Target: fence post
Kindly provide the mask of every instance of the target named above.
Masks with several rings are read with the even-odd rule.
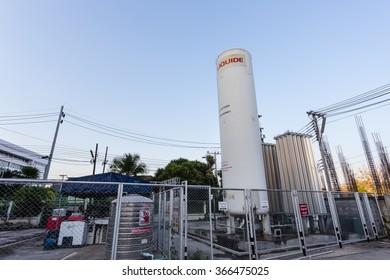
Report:
[[[184,228],[183,221],[184,203],[184,194],[183,187],[180,187],[179,191],[180,211],[179,216],[178,214],[180,221],[179,228],[180,234],[179,232],[180,240],[180,255],[179,253],[180,260],[183,260],[183,234]]]
[[[212,261],[213,259],[213,229],[212,212],[211,194],[211,188],[210,186],[208,187],[209,193],[209,219],[210,237],[210,256]]]
[[[339,220],[336,206],[333,195],[331,191],[328,191],[327,193],[329,205],[330,210],[334,228],[336,239],[338,244],[340,248],[342,248],[342,244],[341,231],[340,224]]]
[[[160,244],[161,236],[160,238],[161,230],[161,219],[162,209],[161,192],[161,188],[159,188],[158,193],[158,223],[157,228],[158,226],[157,233],[157,250],[163,250],[160,248]]]
[[[169,211],[168,232],[168,259],[171,260],[172,256],[172,248],[173,244],[172,240],[173,236],[172,234],[173,226],[173,191],[172,187],[169,191]]]
[[[14,202],[12,200],[9,202],[9,206],[7,210],[7,213],[5,222],[8,222],[10,218],[11,215]]]
[[[377,195],[374,196],[374,197],[379,213],[380,219],[385,235],[385,236],[389,237],[387,227],[386,229],[386,224],[384,220],[384,216],[381,209],[380,205],[377,198]],[[387,205],[386,202],[386,195],[382,198],[384,198],[385,207]],[[389,209],[390,211],[390,203],[388,207]]]
[[[188,242],[187,238],[188,222],[188,182],[186,181],[183,182],[184,186],[184,197],[183,195],[184,203],[184,209],[183,213],[184,217],[184,260],[187,260],[188,258]]]
[[[162,210],[163,215],[162,220],[163,225],[162,238],[162,250],[163,254],[165,254],[164,249],[166,248],[164,248],[166,232],[166,207],[167,202],[166,204],[167,197],[166,199],[167,190],[164,189],[163,195]]]
[[[356,192],[354,193],[356,204],[357,202],[357,206],[359,214],[362,224],[362,225],[366,240],[369,241],[370,239],[367,224],[363,210],[363,208],[361,202],[360,196],[358,192]],[[367,210],[368,211],[367,205],[365,205]],[[369,205],[368,206],[369,208]]]
[[[305,257],[307,254],[306,242],[305,237],[302,219],[299,206],[299,201],[298,194],[297,190],[293,190],[291,191],[293,206],[297,228],[299,243],[302,252]]]
[[[372,228],[374,236],[374,237],[377,241],[379,238],[375,222],[371,207],[369,201],[367,193],[363,193],[363,200],[365,204],[367,209],[368,217],[370,221]]]
[[[121,210],[122,199],[123,191],[123,183],[120,183],[118,186],[117,200],[115,218],[113,232],[112,247],[111,254],[111,258],[112,260],[116,260],[117,253],[118,239],[120,222]]]

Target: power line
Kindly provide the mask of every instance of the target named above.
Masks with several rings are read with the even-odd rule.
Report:
[[[141,133],[126,130],[110,125],[104,125],[102,121],[97,122],[66,112],[67,116],[78,122],[78,123],[66,120],[67,123],[98,133],[121,139],[148,144],[171,147],[182,148],[193,148],[212,149],[219,148],[219,143],[211,142],[204,142],[190,141],[153,136]],[[0,115],[0,125],[17,125],[36,124],[48,122],[55,122],[55,119],[49,120],[42,120],[38,121],[38,119],[49,118],[55,117],[56,113],[28,114],[23,113],[18,115],[14,114],[10,115]],[[28,135],[11,130],[8,130],[15,133],[47,142],[49,141],[41,139]],[[7,130],[1,126],[0,129]],[[33,119],[37,119],[37,121],[32,121]]]
[[[323,112],[328,112],[348,106],[355,104],[360,104],[360,103],[372,100],[386,94],[389,90],[390,84],[385,85],[377,88],[364,93],[350,98],[325,107],[319,109],[314,111]]]
[[[360,114],[372,111],[376,109],[381,108],[387,106],[389,106],[390,104],[389,102],[389,104],[385,104],[380,106],[359,112],[358,113]],[[327,122],[330,123],[331,123],[339,121],[347,118],[353,117],[357,114],[355,113],[344,117],[338,118],[340,119],[336,119],[329,121]]]
[[[218,144],[216,143],[200,142],[188,141],[152,136],[135,132],[128,131],[123,129],[117,129],[113,126],[108,126],[83,118],[67,113],[67,117],[64,123],[69,123],[80,127],[117,138],[162,146],[196,148],[203,148],[207,149],[216,148],[207,146],[207,144]],[[50,143],[50,141],[13,130],[4,128],[5,125],[16,125],[35,124],[47,122],[55,122],[55,120],[47,120],[59,113],[37,114],[0,115],[0,129],[21,135],[44,142]],[[69,165],[86,166],[90,165],[88,149],[82,149],[60,144],[56,144],[56,151],[54,156],[52,156],[52,161],[61,164]],[[30,145],[18,146],[14,145],[13,149],[22,153],[34,155],[35,151],[39,151],[41,155],[49,154],[50,150],[50,145]],[[140,159],[147,164],[149,170],[156,170],[167,165],[171,161],[162,159],[142,158]],[[118,155],[109,154],[107,160],[110,161],[116,157],[122,156]],[[69,117],[79,122],[75,123],[68,120]],[[30,147],[30,151],[29,149],[23,147]]]
[[[173,147],[180,148],[200,148],[204,149],[211,148],[217,148],[219,147],[201,146],[184,145],[154,141],[135,136],[127,135],[126,134],[114,131],[111,129],[105,129],[112,132],[113,133],[111,133],[99,130],[89,127],[74,123],[67,120],[66,122],[79,127],[92,131],[102,134],[117,138],[136,142],[161,146]]]
[[[386,95],[390,94],[390,83],[382,86],[359,95],[316,110],[312,110],[307,112],[308,116],[313,119],[298,131],[309,134],[318,133],[314,128],[315,124],[313,118],[315,118],[317,121],[322,120],[323,124],[322,129],[323,131],[325,127],[325,122],[328,123],[334,122],[342,119],[356,115],[359,111],[361,113],[366,112],[382,107],[390,105],[390,98],[388,98],[373,102],[367,103],[376,99],[385,97]],[[346,117],[331,121],[328,121],[328,119],[341,115],[345,114],[355,112],[354,114]],[[377,106],[377,105],[383,104],[381,106]],[[363,110],[368,108],[372,109]],[[372,108],[373,106],[377,107]]]
[[[332,117],[337,116],[343,114],[352,112],[367,108],[373,106],[386,102],[390,101],[390,98],[383,100],[373,103],[369,104],[359,107],[347,110],[342,111],[337,113],[329,114],[328,113],[328,117]],[[389,92],[390,94],[390,91]]]
[[[74,115],[67,113],[68,116],[83,123],[105,130],[121,135],[126,135],[124,136],[132,137],[135,139],[146,141],[152,141],[148,139],[152,139],[154,143],[163,143],[167,144],[164,142],[157,142],[154,140],[159,140],[169,142],[173,142],[190,144],[211,145],[218,145],[219,143],[202,142],[188,141],[184,140],[172,139],[160,137],[148,135],[136,132],[134,132],[115,127],[113,130],[113,125],[106,126],[101,123],[102,122],[98,123],[82,118],[78,117]]]
[[[50,123],[48,122],[52,123],[57,121],[54,120],[50,120],[46,121],[38,121],[32,122],[34,121],[26,122],[16,122],[8,123],[4,123],[0,121],[0,125],[21,125],[30,124],[45,123]]]
[[[16,119],[26,119],[39,118],[52,117],[56,115],[55,113],[49,113],[47,114],[32,114],[10,115],[0,115],[0,120],[3,119],[11,120]]]

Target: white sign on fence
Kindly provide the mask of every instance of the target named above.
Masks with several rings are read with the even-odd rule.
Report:
[[[218,210],[221,211],[226,211],[228,210],[228,206],[227,202],[221,201],[219,201],[218,204]]]

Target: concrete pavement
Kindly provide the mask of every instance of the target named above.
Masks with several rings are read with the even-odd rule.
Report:
[[[40,229],[31,229],[31,230],[0,232],[0,260],[104,260],[105,244],[101,244],[87,245],[82,247],[68,248],[59,248],[51,250],[44,249],[43,240],[44,242],[44,230]],[[381,240],[363,241],[355,243],[343,244],[342,249],[337,246],[328,247],[308,252],[308,256],[303,257],[299,254],[289,257],[282,258],[284,259],[294,259],[331,260],[390,260],[390,239],[379,239]]]
[[[381,239],[377,241],[365,241],[354,243],[344,244],[342,248],[337,247],[324,249],[306,257],[300,259],[330,260],[390,260],[390,239]]]

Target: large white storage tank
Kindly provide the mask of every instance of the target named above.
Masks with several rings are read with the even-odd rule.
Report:
[[[227,189],[225,199],[228,204],[228,212],[232,215],[240,215],[245,214],[245,208],[244,193],[240,191],[227,190],[232,188],[237,189],[251,189],[266,190],[266,179],[265,175],[257,107],[253,76],[251,56],[246,50],[240,49],[230,49],[220,54],[217,59],[217,77],[220,133],[222,164],[222,173],[223,187]],[[266,214],[269,210],[267,194],[265,191],[259,191],[252,199],[252,206],[257,209],[257,214]]]

